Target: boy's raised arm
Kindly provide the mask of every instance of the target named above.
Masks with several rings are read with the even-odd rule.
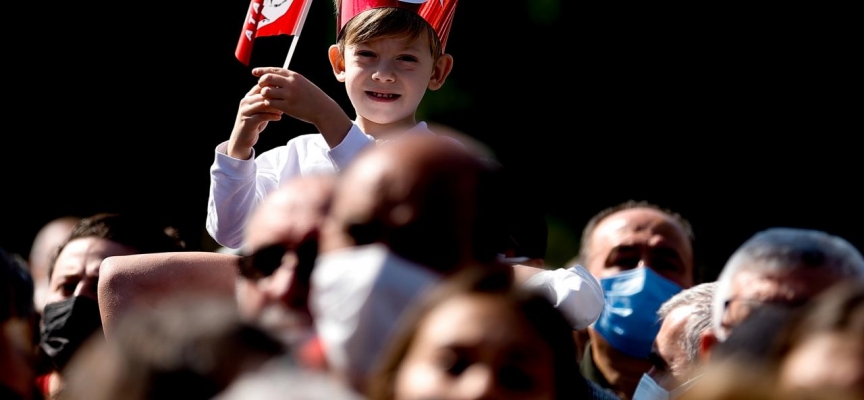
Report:
[[[254,68],[252,74],[258,77],[265,106],[277,109],[290,116],[315,125],[324,138],[330,148],[336,147],[345,137],[353,125],[353,121],[337,102],[316,85],[300,74],[283,68],[271,67]]]

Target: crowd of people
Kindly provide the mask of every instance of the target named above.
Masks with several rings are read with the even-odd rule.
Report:
[[[509,190],[507,169],[471,138],[415,119],[425,91],[441,89],[455,62],[445,50],[457,1],[388,2],[336,0],[338,40],[327,52],[336,79],[344,83],[356,115],[353,119],[325,93],[297,72],[275,66],[252,69],[258,80],[240,102],[231,136],[215,148],[205,229],[223,249],[213,252],[187,248],[182,232],[140,215],[104,212],[82,217],[64,216],[46,225],[35,238],[28,258],[0,249],[2,306],[0,397],[14,399],[322,399],[343,400],[514,399],[600,399],[623,400],[680,399],[864,399],[864,257],[848,240],[825,231],[778,226],[756,232],[731,254],[716,280],[703,281],[697,270],[693,228],[683,214],[637,198],[599,210],[585,225],[579,245],[567,265],[550,265],[545,259],[548,231],[543,215],[527,207]],[[312,123],[318,130],[256,155],[256,143],[268,124],[285,116]]]

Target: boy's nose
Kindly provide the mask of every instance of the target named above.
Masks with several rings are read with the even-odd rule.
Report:
[[[395,80],[395,75],[389,65],[382,63],[376,70],[372,75],[372,78],[377,81],[391,82]]]

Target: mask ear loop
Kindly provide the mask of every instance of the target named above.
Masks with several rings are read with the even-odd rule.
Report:
[[[686,381],[674,389],[669,392],[671,400],[679,396],[685,392],[689,389],[695,384],[698,379],[702,377],[704,373],[700,373]]]

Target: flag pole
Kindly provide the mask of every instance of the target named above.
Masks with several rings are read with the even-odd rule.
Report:
[[[285,69],[287,69],[295,51],[301,33],[310,7],[313,0],[303,0],[304,3],[296,30],[291,42],[283,67]]]

